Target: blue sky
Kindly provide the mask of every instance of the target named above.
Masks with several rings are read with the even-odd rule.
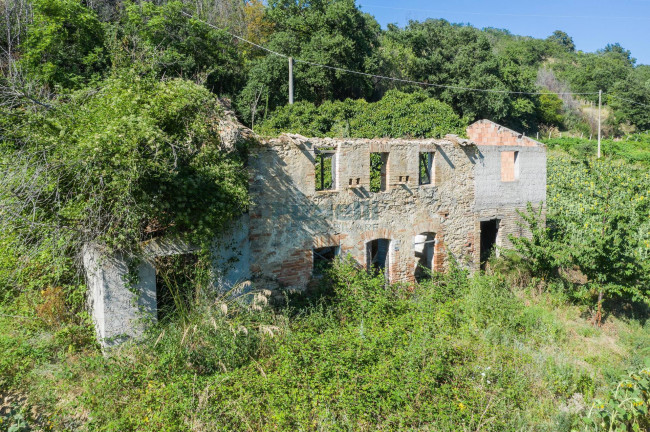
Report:
[[[589,52],[602,48],[608,43],[618,43],[631,51],[638,64],[650,64],[650,0],[546,0],[534,1],[492,0],[488,1],[472,0],[455,0],[449,1],[427,0],[356,0],[361,10],[374,15],[383,28],[389,23],[395,23],[403,27],[410,20],[423,20],[427,18],[443,18],[454,23],[468,23],[478,28],[493,27],[506,29],[514,34],[544,38],[559,29],[568,33],[573,39],[578,50]]]

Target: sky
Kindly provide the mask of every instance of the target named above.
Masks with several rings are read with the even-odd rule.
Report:
[[[650,64],[650,0],[518,0],[442,0],[356,0],[362,11],[372,14],[384,28],[391,22],[403,27],[411,20],[423,20],[427,18],[443,18],[454,23],[468,23],[479,28],[492,27],[506,29],[513,34],[538,38],[546,38],[556,30],[563,30],[572,37],[577,49],[587,52],[592,52],[605,47],[609,43],[619,43],[625,48],[631,51],[638,64]]]

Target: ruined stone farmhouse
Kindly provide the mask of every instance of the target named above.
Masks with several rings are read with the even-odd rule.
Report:
[[[219,289],[228,289],[243,281],[302,290],[337,257],[349,256],[362,266],[374,271],[383,272],[389,282],[411,282],[433,270],[445,271],[451,258],[470,270],[477,270],[497,246],[509,246],[508,235],[527,235],[516,210],[524,210],[529,201],[535,206],[543,205],[546,192],[546,149],[543,144],[487,120],[481,120],[468,127],[466,140],[450,134],[443,139],[386,139],[308,138],[297,135],[287,135],[260,141],[249,156],[249,187],[252,203],[249,212],[233,223],[232,229],[214,242],[214,269]],[[87,248],[84,257],[88,277],[91,307],[100,341],[109,344],[142,331],[142,315],[155,319],[157,306],[155,256],[188,253],[188,248],[173,242],[149,244],[137,268],[137,282],[127,288],[125,278],[129,270],[125,258],[118,256],[104,257],[98,247]]]

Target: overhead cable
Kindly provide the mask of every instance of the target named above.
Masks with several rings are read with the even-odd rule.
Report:
[[[296,58],[293,58],[295,62],[317,67],[374,78],[418,85],[440,88],[444,88],[457,90],[490,93],[528,95],[539,95],[546,94],[549,92],[536,92],[514,91],[494,89],[484,89],[452,85],[436,84],[386,76],[372,74],[348,69],[335,66],[326,65]],[[255,43],[219,27],[213,25],[203,20],[194,17],[194,16],[183,11],[182,14],[195,20],[201,22],[210,27],[225,32],[235,38],[272,54],[285,58],[291,58],[291,56],[275,51]],[[554,94],[561,95],[595,95],[599,92],[583,92],[579,93],[573,92],[560,92]]]

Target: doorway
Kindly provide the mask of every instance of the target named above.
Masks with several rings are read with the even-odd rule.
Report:
[[[485,270],[485,264],[490,257],[497,243],[499,228],[499,219],[492,219],[487,221],[481,221],[480,224],[481,233],[480,240],[480,253],[481,269]]]
[[[388,280],[388,273],[390,249],[390,239],[376,239],[368,242],[366,245],[367,269],[377,274],[380,272],[384,272]]]

